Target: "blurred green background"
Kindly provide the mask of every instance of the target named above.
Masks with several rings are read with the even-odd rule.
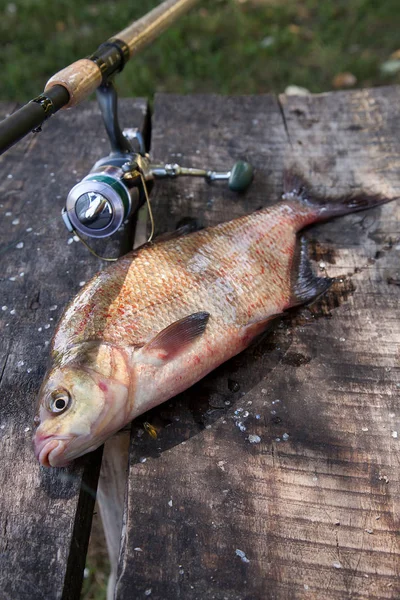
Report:
[[[312,92],[400,83],[400,0],[203,0],[191,13],[183,18],[150,47],[132,60],[116,80],[122,96],[151,96],[158,91],[180,93],[213,92],[228,94],[251,94],[269,92],[284,92],[288,86],[301,86]],[[12,2],[0,0],[0,99],[23,103],[38,95],[51,75],[70,63],[93,52],[97,46],[156,5],[158,0],[16,0]],[[99,521],[95,515],[92,543],[89,550],[82,600],[105,600],[108,561]]]
[[[192,12],[132,61],[118,78],[118,86],[123,96],[151,96],[157,91],[185,93],[216,92],[227,94],[271,92],[282,92],[290,85],[302,86],[313,92],[350,87],[363,87],[400,82],[399,0],[202,0]],[[0,1],[0,38],[1,42],[0,99],[24,102],[39,94],[50,76],[66,65],[94,51],[99,44],[156,5],[157,0],[27,0]]]

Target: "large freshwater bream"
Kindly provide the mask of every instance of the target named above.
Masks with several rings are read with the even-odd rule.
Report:
[[[47,466],[63,466],[75,458],[96,448],[135,417],[186,389],[226,360],[244,350],[272,319],[291,307],[309,301],[329,288],[330,280],[316,277],[311,270],[304,246],[298,239],[298,232],[309,224],[385,202],[384,198],[361,196],[335,201],[311,200],[293,177],[281,202],[250,215],[184,236],[150,244],[130,253],[94,277],[79,293],[65,310],[54,336],[51,351],[52,363],[39,393],[38,426],[34,438],[36,456],[41,464]]]

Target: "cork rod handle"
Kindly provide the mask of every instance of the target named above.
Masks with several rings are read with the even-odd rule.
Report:
[[[82,101],[95,91],[102,81],[102,75],[100,69],[97,64],[89,59],[82,59],[73,63],[52,76],[47,83],[45,87],[45,92],[55,85],[61,85],[66,88],[69,94],[69,101],[63,108],[69,108],[76,105]]]

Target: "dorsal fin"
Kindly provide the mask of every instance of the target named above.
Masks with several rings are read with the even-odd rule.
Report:
[[[311,301],[327,290],[332,284],[334,279],[326,277],[318,277],[313,271],[310,262],[308,251],[307,240],[303,236],[297,245],[293,261],[292,276],[292,289],[291,306],[301,305]]]

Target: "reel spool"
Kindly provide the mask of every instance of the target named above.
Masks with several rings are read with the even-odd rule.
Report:
[[[126,173],[123,168],[125,164],[129,164],[135,159],[133,154],[130,162],[127,156],[122,157],[112,165],[107,164],[109,156],[96,164],[88,175],[80,182],[72,188],[67,198],[66,205],[62,212],[62,217],[69,231],[76,231],[85,236],[95,238],[104,238],[113,235],[121,226],[124,221],[139,208],[141,198],[140,189],[141,179],[138,175],[134,186],[127,186],[128,181],[123,179]]]

